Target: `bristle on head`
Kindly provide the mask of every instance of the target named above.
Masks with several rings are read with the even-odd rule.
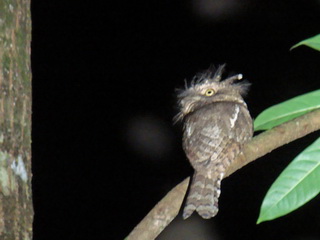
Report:
[[[195,82],[197,84],[201,83],[200,84],[207,82],[207,83],[214,82],[221,82],[222,78],[222,75],[225,69],[226,64],[222,64],[224,65],[219,65],[218,69],[213,66],[215,65],[211,65],[208,70],[205,71],[196,75],[192,82],[192,84],[193,86]],[[224,80],[223,79],[223,84],[225,84],[225,85],[234,83],[234,82],[242,79],[243,77],[243,75],[242,74],[238,74],[227,78]]]
[[[225,85],[226,84],[230,84],[234,83],[234,82],[242,79],[243,77],[243,75],[242,74],[239,74],[232,76],[224,80]]]
[[[224,65],[219,65],[217,69],[214,65],[212,65],[205,71],[197,74],[192,81],[192,85],[194,85],[194,83],[199,84],[197,83],[212,82],[220,82],[222,78],[222,75],[224,71],[226,64],[222,64]]]
[[[212,80],[216,82],[220,82],[222,78],[222,75],[224,71],[226,64],[222,64],[224,65],[219,65],[218,69],[216,70],[214,76]]]

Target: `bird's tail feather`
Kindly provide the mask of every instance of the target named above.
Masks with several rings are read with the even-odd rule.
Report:
[[[218,199],[220,195],[220,190],[221,182],[223,175],[215,176],[207,176],[201,173],[195,172],[186,202],[186,204],[183,213],[183,218],[185,219],[189,217],[196,210],[199,214],[199,215],[205,219],[208,219],[215,216],[218,212]]]

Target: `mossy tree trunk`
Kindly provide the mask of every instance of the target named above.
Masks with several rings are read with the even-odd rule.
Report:
[[[30,51],[31,35],[30,0],[0,0],[0,239],[5,240],[25,240],[32,239],[32,229],[33,215],[31,182],[31,85]]]

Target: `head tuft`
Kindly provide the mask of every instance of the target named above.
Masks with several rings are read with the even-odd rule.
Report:
[[[212,65],[206,71],[197,74],[192,80],[190,86],[185,83],[185,89],[178,92],[178,102],[180,111],[175,118],[175,122],[183,119],[187,114],[191,113],[204,106],[216,102],[229,101],[233,101],[241,103],[245,103],[242,98],[247,92],[249,88],[250,84],[245,81],[235,83],[243,78],[243,74],[238,74],[227,78],[222,81],[222,75],[225,68],[225,63],[216,68]],[[210,95],[206,94],[205,95],[206,91],[210,91]]]
[[[220,82],[225,68],[226,64],[222,64],[224,65],[219,65],[219,67],[217,68],[213,65],[212,65],[206,70],[197,74],[196,75],[193,79],[190,85],[201,84],[208,82]]]

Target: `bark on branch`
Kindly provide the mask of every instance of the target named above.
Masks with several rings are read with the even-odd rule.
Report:
[[[255,137],[248,143],[244,146],[242,154],[237,159],[233,165],[227,171],[226,177],[230,175],[247,164],[261,157],[275,149],[315,131],[320,129],[320,109],[319,109],[280,125],[272,129],[262,133]],[[146,240],[155,239],[170,222],[177,216],[187,190],[190,177],[188,177],[170,191],[147,215],[133,230],[126,239],[129,240]]]
[[[31,21],[30,0],[0,0],[0,240],[32,240],[33,214],[32,194],[31,183],[32,179],[31,166],[31,65],[30,52],[31,54]]]

